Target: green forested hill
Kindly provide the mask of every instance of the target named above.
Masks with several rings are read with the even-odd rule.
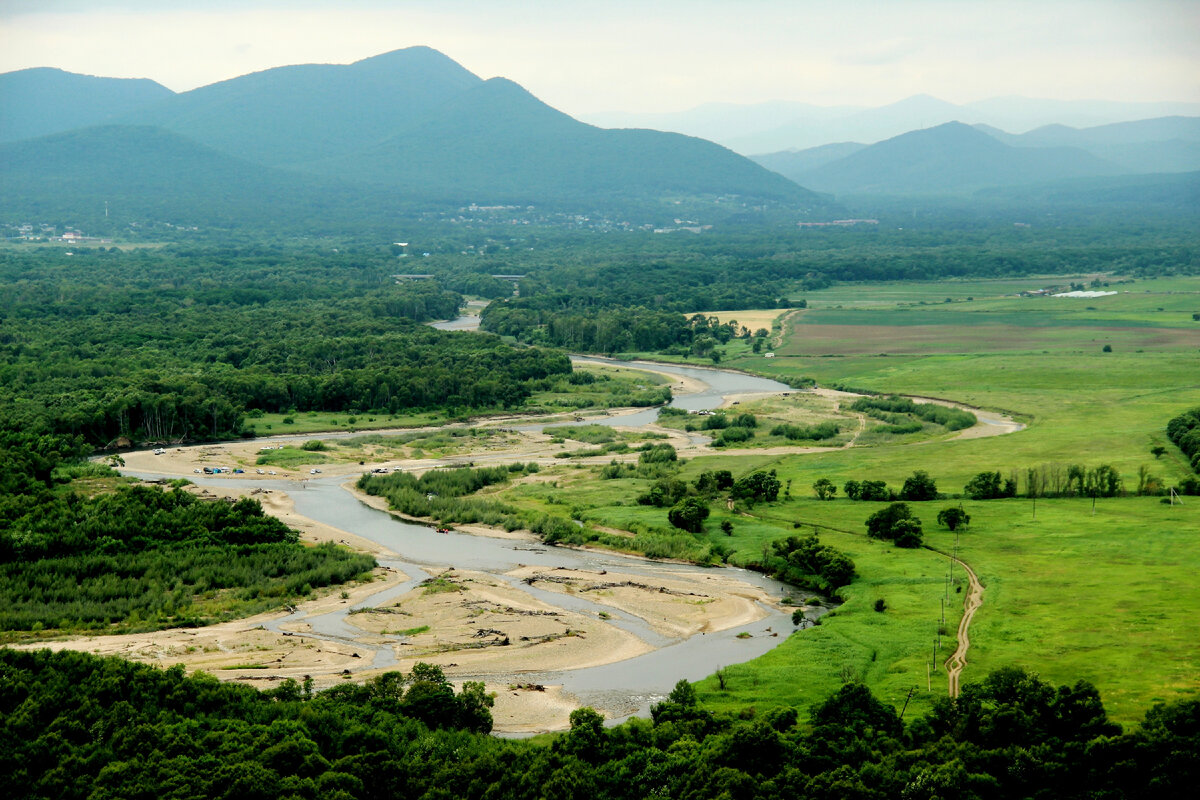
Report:
[[[298,215],[311,218],[314,205],[353,196],[349,189],[315,177],[296,175],[240,160],[160,128],[111,125],[83,129],[0,145],[0,215],[9,219],[65,219],[93,230],[105,214],[105,202],[113,219],[126,223],[148,219],[206,225],[227,225],[250,219],[264,225]]]
[[[98,124],[111,124],[132,111],[160,102],[174,95],[169,89],[151,80],[106,78],[71,73],[58,69],[43,67],[16,71],[0,75],[0,142],[16,141]]]
[[[484,202],[535,203],[551,200],[633,197],[645,199],[673,195],[742,195],[798,204],[823,205],[818,196],[726,149],[705,140],[648,130],[605,130],[586,125],[542,103],[517,84],[499,77],[470,88],[381,144],[311,166],[331,176],[404,187],[415,194]]]
[[[312,64],[281,67],[239,77],[176,95],[167,102],[129,114],[126,119],[129,123],[161,127],[242,159],[272,166],[294,165],[347,153],[387,138],[464,90],[478,85],[481,80],[446,56],[427,47],[413,47],[368,58],[349,65]]]
[[[961,123],[952,122],[929,129],[914,131],[878,143],[826,164],[787,176],[819,190],[846,193],[916,194],[965,192],[983,187],[1013,185],[1065,178],[1117,174],[1124,170],[1081,149],[1069,147],[1011,147],[978,130]]]

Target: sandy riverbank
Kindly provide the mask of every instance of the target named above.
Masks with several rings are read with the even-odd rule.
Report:
[[[520,676],[532,672],[574,670],[627,659],[654,649],[652,645],[596,614],[568,611],[529,594],[527,578],[539,589],[578,595],[643,621],[662,636],[678,639],[751,622],[765,615],[755,601],[772,601],[762,589],[716,572],[693,582],[675,575],[639,575],[523,567],[506,574],[459,571],[448,566],[424,568],[441,579],[375,607],[370,599],[413,577],[394,569],[378,568],[371,582],[339,587],[295,606],[297,614],[274,632],[265,626],[288,616],[282,611],[195,629],[173,629],[147,633],[84,637],[21,645],[25,648],[75,649],[101,655],[114,655],[163,667],[180,664],[189,672],[202,670],[222,680],[245,681],[266,689],[282,680],[312,677],[318,689],[349,680],[362,680],[388,670],[409,671],[419,660],[440,665],[453,681],[482,679],[496,698],[494,717],[497,732],[533,732],[565,729],[577,701],[558,687],[526,687]],[[397,556],[376,543],[296,514],[292,498],[284,491],[235,487],[193,487],[189,490],[208,497],[255,496],[267,510],[300,531],[305,542],[333,541],[385,558]],[[376,610],[348,615],[351,639],[333,640],[312,635],[311,619],[359,603]],[[385,667],[374,665],[377,647],[391,648],[397,660]],[[493,536],[496,532],[482,526],[458,526],[461,531]],[[601,708],[611,716],[629,713],[626,707]],[[353,492],[369,504],[380,508],[384,501]],[[514,532],[508,537],[535,540],[529,532]]]

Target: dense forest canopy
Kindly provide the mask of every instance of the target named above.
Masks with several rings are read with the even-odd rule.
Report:
[[[310,250],[236,249],[197,252],[181,247],[158,250],[85,250],[68,259],[55,250],[6,251],[0,265],[4,333],[0,334],[0,389],[6,413],[24,425],[78,435],[93,445],[105,445],[117,439],[171,441],[236,437],[243,432],[246,411],[340,411],[504,408],[529,396],[529,381],[570,372],[569,361],[561,354],[507,346],[490,336],[445,334],[418,323],[456,315],[462,297],[427,280],[396,282],[378,257],[373,263]]]
[[[176,626],[195,626],[278,607],[286,600],[305,597],[321,587],[343,583],[369,572],[376,565],[372,557],[329,545],[306,547],[299,542],[298,534],[275,517],[266,514],[258,500],[246,496],[234,502],[203,499],[179,487],[169,490],[154,486],[121,486],[107,466],[79,462],[84,446],[78,437],[0,429],[0,456],[5,466],[0,484],[0,640],[20,639],[20,633],[147,630]]]
[[[197,675],[80,654],[0,650],[0,766],[14,798],[228,797],[233,798],[641,798],[645,797],[832,798],[1155,798],[1189,798],[1200,774],[1200,704],[1194,701],[1154,706],[1139,729],[1128,733],[1109,721],[1095,689],[1085,682],[1055,687],[1017,669],[998,670],[979,683],[967,685],[957,700],[942,699],[928,716],[907,722],[858,683],[847,684],[803,719],[788,707],[729,719],[698,706],[694,689],[683,681],[643,719],[606,729],[601,715],[586,707],[571,713],[571,731],[545,744],[480,736],[491,728],[490,699],[479,684],[466,683],[457,694],[436,667],[418,664],[410,674],[392,673],[318,692],[291,679],[266,692]]]

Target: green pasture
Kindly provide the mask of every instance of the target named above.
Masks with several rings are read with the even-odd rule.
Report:
[[[922,711],[946,686],[940,663],[950,654],[962,604],[962,574],[952,586],[938,671],[925,680],[946,590],[947,560],[930,551],[904,551],[865,539],[865,518],[882,504],[845,501],[840,490],[846,480],[886,480],[896,491],[915,469],[929,471],[943,493],[958,494],[969,479],[984,470],[1018,475],[1023,488],[1026,467],[1113,464],[1131,492],[1140,466],[1172,486],[1188,474],[1187,466],[1165,437],[1166,420],[1200,403],[1200,321],[1200,278],[1175,278],[1114,284],[1120,294],[1099,298],[1018,298],[1016,291],[1063,283],[1060,278],[837,287],[806,295],[810,308],[788,323],[785,342],[771,359],[746,353],[725,363],[778,378],[814,378],[820,385],[948,399],[1009,414],[1028,426],[1023,431],[994,437],[879,440],[864,435],[853,449],[789,455],[728,456],[718,452],[683,464],[678,477],[689,481],[705,469],[730,469],[737,477],[756,469],[775,469],[792,496],[752,509],[753,519],[715,504],[698,543],[720,543],[734,564],[753,560],[773,539],[818,528],[822,541],[846,551],[858,564],[859,579],[841,591],[847,602],[819,628],[791,636],[764,657],[724,669],[725,690],[714,676],[700,686],[706,703],[733,711],[747,705],[805,704],[823,697],[846,680],[861,679],[897,708],[915,686],[909,713]],[[1098,499],[1093,516],[1090,499],[1039,499],[1036,506],[1028,499],[962,503],[974,519],[959,539],[960,555],[977,570],[985,586],[984,607],[975,617],[965,682],[998,667],[1015,663],[1055,682],[1092,681],[1116,719],[1131,723],[1155,703],[1200,692],[1199,592],[1191,578],[1200,564],[1200,498],[1172,508],[1153,496]],[[596,524],[620,528],[666,527],[666,511],[634,504],[650,480],[597,481],[571,491],[572,512]],[[936,512],[959,499],[913,504],[932,547],[954,549],[954,535],[936,525]],[[818,502],[811,483],[824,476],[840,487],[837,501]],[[723,519],[733,523],[732,537],[719,532]],[[1159,460],[1149,450],[1159,444],[1169,447]],[[881,597],[889,609],[880,615],[872,607]]]
[[[1016,351],[1097,351],[1107,345],[1118,351],[1200,350],[1200,322],[1192,317],[1200,311],[1200,278],[1113,280],[1106,286],[1092,287],[1084,277],[1021,279],[862,284],[837,286],[805,295],[809,308],[787,318],[786,343],[775,351],[777,356],[972,353]],[[1092,298],[1019,297],[1018,292],[1074,282],[1117,294]]]
[[[909,689],[916,690],[909,711],[917,715],[928,710],[933,699],[946,694],[946,676],[941,664],[955,648],[953,636],[941,636],[934,669],[930,669],[938,639],[943,603],[946,599],[947,559],[929,550],[902,550],[862,535],[821,529],[819,540],[844,552],[854,560],[860,577],[839,592],[845,601],[816,627],[786,636],[778,647],[753,661],[724,668],[725,690],[714,675],[699,684],[700,694],[706,706],[735,713],[749,706],[762,710],[779,704],[804,708],[823,699],[848,681],[864,681],[879,698],[900,708]],[[733,516],[734,534],[728,538],[741,554],[752,556],[772,540],[795,533],[808,534],[812,528],[794,529],[788,521],[755,521]],[[954,590],[965,585],[963,580],[950,590],[944,630],[952,634],[957,626],[963,594]],[[873,609],[878,599],[885,601],[886,610],[878,613]],[[706,527],[719,531],[712,517]]]
[[[1183,498],[1186,505],[1164,505],[1159,498],[1098,499],[1093,515],[1090,499],[1056,499],[1012,500],[964,503],[972,518],[970,528],[958,537],[960,556],[973,566],[985,587],[984,604],[972,623],[968,675],[980,676],[998,667],[1015,663],[1057,684],[1087,679],[1099,688],[1107,709],[1117,721],[1133,722],[1156,702],[1200,697],[1200,640],[1195,614],[1200,607],[1200,588],[1194,578],[1200,567],[1200,498]],[[928,524],[926,542],[943,549],[953,549],[955,535]]]
[[[937,510],[958,502],[938,501],[910,504],[924,525],[926,544],[948,553],[954,550],[975,569],[984,586],[984,605],[974,618],[964,682],[979,679],[995,668],[1016,664],[1058,684],[1085,679],[1097,685],[1112,716],[1122,723],[1136,721],[1153,703],[1200,696],[1200,637],[1196,636],[1195,610],[1200,607],[1200,591],[1192,577],[1200,566],[1200,511],[1191,505],[1171,507],[1154,498],[1099,499],[1093,516],[1090,498],[1039,500],[1036,507],[1027,499],[962,503],[973,519],[957,536],[935,524]],[[798,499],[754,508],[758,520],[733,515],[734,536],[724,537],[717,526],[723,513],[708,520],[709,537],[726,539],[736,550],[733,560],[754,556],[770,541],[792,532],[809,533],[815,523],[822,542],[843,550],[855,560],[860,578],[841,591],[847,601],[818,628],[793,635],[764,657],[725,669],[727,688],[721,691],[715,675],[701,684],[705,702],[731,711],[747,705],[808,704],[822,698],[846,680],[863,680],[881,697],[899,706],[910,688],[917,687],[911,707],[922,712],[933,695],[945,692],[944,660],[952,651],[966,587],[962,570],[955,569],[947,592],[948,559],[930,550],[903,550],[864,537],[864,519],[883,504]],[[926,683],[926,674],[947,596],[945,631],[935,672]],[[877,598],[888,604],[885,613],[873,611]]]
[[[1090,285],[1095,275],[1056,275],[1016,278],[982,279],[978,278],[929,281],[902,281],[836,284],[828,288],[796,294],[794,300],[804,299],[811,309],[843,308],[881,308],[906,304],[941,305],[948,297],[953,303],[1001,300],[1025,300],[1017,297],[1021,292],[1053,287],[1065,287],[1072,283],[1083,283],[1088,290],[1115,291],[1121,294],[1163,296],[1174,294],[1191,295],[1194,301],[1200,293],[1200,277],[1192,276],[1128,279],[1112,276],[1100,277],[1102,285],[1094,287]],[[1055,298],[1055,302],[1082,303],[1082,306],[1095,305],[1110,298],[1081,299]]]
[[[1015,434],[977,439],[941,439],[916,446],[902,445],[858,448],[780,459],[781,469],[798,478],[820,472],[837,481],[870,473],[890,482],[900,480],[915,469],[926,469],[957,491],[977,471],[1021,469],[1047,463],[1113,464],[1130,483],[1142,464],[1176,482],[1185,475],[1185,464],[1172,447],[1160,461],[1149,454],[1151,446],[1165,443],[1165,422],[1184,409],[1200,404],[1200,356],[1179,352],[1134,354],[947,355],[918,358],[774,359],[770,371],[808,375],[825,385],[944,398],[1012,414],[1029,427]]]
[[[1184,497],[1185,505],[1168,506],[1157,497],[1098,498],[1093,512],[1090,498],[980,501],[948,499],[910,504],[924,525],[926,544],[943,552],[954,551],[975,568],[985,586],[984,607],[975,617],[965,680],[978,679],[994,668],[1014,663],[1057,683],[1086,679],[1097,685],[1115,719],[1135,721],[1155,702],[1196,695],[1200,687],[1200,637],[1195,636],[1194,611],[1200,607],[1200,592],[1191,577],[1200,567],[1200,501]],[[947,689],[942,664],[952,651],[966,587],[964,574],[933,549],[905,550],[865,537],[865,519],[885,503],[848,501],[840,496],[843,477],[881,478],[873,463],[854,463],[853,456],[884,447],[840,452],[848,459],[845,474],[837,477],[839,499],[825,503],[814,498],[810,484],[831,470],[799,465],[832,456],[708,456],[683,463],[676,477],[689,482],[706,469],[732,468],[736,475],[775,467],[790,486],[777,502],[731,511],[716,501],[695,546],[718,545],[735,565],[756,561],[774,539],[813,532],[855,560],[859,578],[839,592],[846,601],[817,628],[781,638],[780,646],[758,659],[724,669],[725,690],[714,675],[700,685],[709,706],[729,710],[785,704],[804,706],[822,699],[847,680],[864,680],[878,695],[899,706],[910,689],[916,689],[909,709],[919,714]],[[670,530],[665,509],[637,505],[635,498],[652,484],[649,478],[596,479],[593,469],[559,469],[550,483],[519,484],[502,491],[500,499],[525,508],[581,519],[591,526],[637,531],[637,540]],[[938,510],[961,503],[972,521],[957,537],[935,523]],[[961,492],[961,485],[946,479],[938,461],[915,458],[908,465],[929,470],[945,493]],[[941,629],[934,670],[926,674]],[[721,522],[731,522],[732,535],[721,533]],[[884,613],[873,610],[879,598],[887,604]],[[898,490],[904,475],[888,481]],[[794,593],[796,600],[812,594],[801,589]]]

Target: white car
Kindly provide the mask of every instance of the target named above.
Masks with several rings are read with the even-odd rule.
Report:
[[[264,470],[260,469],[256,469],[256,474],[263,475],[261,474],[265,474]]]
[[[314,468],[310,470],[310,474],[320,474],[321,470],[317,468]]]
[[[271,475],[275,475],[277,474],[276,471],[272,470],[267,474]]]
[[[194,468],[193,472],[197,474],[203,473],[201,472],[203,471],[199,468]]]

